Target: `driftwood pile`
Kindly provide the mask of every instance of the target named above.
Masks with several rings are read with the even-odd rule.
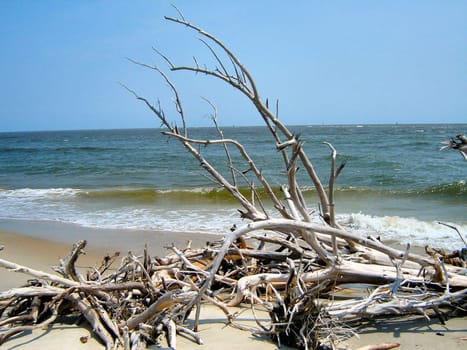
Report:
[[[211,69],[195,60],[195,66],[176,66],[165,56],[161,55],[171,71],[191,71],[222,80],[243,94],[252,103],[271,134],[271,144],[282,155],[285,184],[280,187],[280,192],[273,188],[243,146],[235,140],[225,138],[214,113],[213,120],[220,137],[215,140],[197,140],[190,137],[180,96],[167,74],[157,67],[137,63],[159,73],[173,93],[178,120],[133,91],[127,88],[137,99],[143,101],[160,121],[168,137],[178,140],[217,184],[238,201],[240,215],[246,222],[243,226],[233,227],[223,240],[198,249],[171,247],[171,253],[165,257],[151,257],[148,250],[141,256],[127,255],[116,265],[116,256],[106,257],[100,266],[81,274],[74,266],[86,243],[79,241],[56,269],[57,274],[50,274],[2,260],[0,266],[34,276],[27,286],[0,293],[0,344],[16,333],[53,323],[60,315],[79,314],[85,318],[106,348],[143,349],[147,343],[157,342],[160,335],[165,334],[171,347],[176,348],[176,333],[184,333],[201,343],[197,333],[200,307],[209,302],[224,311],[227,324],[235,326],[235,307],[243,302],[268,311],[272,319],[270,324],[259,323],[254,332],[268,334],[277,342],[303,349],[334,348],[341,338],[349,335],[351,326],[363,318],[398,317],[413,313],[441,319],[467,309],[466,248],[449,254],[426,246],[425,254],[414,254],[408,246],[401,250],[388,246],[377,237],[365,237],[339,224],[335,217],[334,184],[345,165],[336,165],[337,153],[332,144],[325,143],[330,150],[330,172],[328,186],[323,186],[298,135],[294,135],[269,109],[267,100],[263,103],[251,75],[232,52],[219,39],[188,22],[180,12],[180,18],[166,18],[198,33],[214,59],[215,67]],[[305,172],[315,189],[319,210],[314,213],[306,202],[296,177],[298,169]],[[208,160],[209,149],[220,146],[225,153],[226,168],[215,167]],[[341,286],[360,288],[360,294],[341,295]],[[194,318],[194,327],[187,327],[188,316]]]
[[[268,334],[278,343],[305,349],[333,349],[339,341],[353,334],[349,327],[364,318],[399,316],[415,313],[427,316],[436,315],[442,323],[446,317],[465,311],[467,306],[467,277],[459,274],[464,268],[444,263],[440,254],[430,250],[431,257],[423,257],[385,247],[380,241],[369,238],[355,241],[360,249],[351,248],[346,240],[350,240],[347,231],[278,219],[244,225],[234,231],[221,242],[210,243],[199,249],[170,247],[172,253],[162,258],[150,256],[147,248],[141,257],[130,253],[117,261],[118,254],[107,256],[93,269],[80,273],[75,265],[86,244],[84,240],[75,244],[69,255],[54,268],[56,273],[48,273],[0,259],[0,266],[32,276],[27,285],[0,293],[0,345],[15,334],[37,328],[42,329],[62,316],[78,315],[86,320],[107,349],[145,349],[147,344],[160,343],[160,336],[164,335],[170,347],[176,349],[176,334],[183,333],[201,345],[202,341],[196,333],[200,307],[209,302],[224,311],[226,324],[236,327],[235,306],[246,302],[254,309],[268,310],[272,320],[267,325],[257,321],[258,326],[249,330],[259,334]],[[321,245],[332,250],[332,236],[336,238],[341,255],[338,261],[330,264],[320,259],[306,241],[292,232],[298,228],[315,232]],[[339,285],[366,284],[369,289],[356,296],[339,295]],[[187,328],[186,321],[190,313],[194,319],[194,328]],[[459,259],[453,259],[457,263],[464,263]]]

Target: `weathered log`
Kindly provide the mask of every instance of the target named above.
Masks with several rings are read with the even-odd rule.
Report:
[[[76,293],[71,293],[73,294],[68,294],[65,298],[70,301],[71,301],[75,308],[77,308],[89,323],[93,330],[105,345],[107,350],[113,349],[115,343],[115,339],[109,332],[102,322],[98,313],[92,306],[89,302],[82,298]]]
[[[186,303],[194,298],[196,294],[195,292],[185,292],[173,291],[166,293],[150,306],[143,312],[131,318],[126,322],[126,326],[130,330],[134,329],[141,323],[145,322],[149,319],[155,317],[159,313],[172,306],[176,304],[182,303]]]
[[[15,272],[23,273],[41,279],[60,284],[70,287],[75,287],[80,285],[80,283],[75,281],[52,274],[37,270],[18,264],[2,259],[0,259],[0,266]]]
[[[64,292],[65,290],[62,288],[51,286],[29,286],[25,287],[13,288],[3,292],[0,292],[0,300],[6,300],[14,298],[23,297],[47,296],[55,296]]]

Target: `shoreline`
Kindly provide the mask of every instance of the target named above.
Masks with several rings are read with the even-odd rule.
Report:
[[[96,235],[96,230],[84,228],[71,227],[67,225],[41,225],[36,222],[31,222],[14,230],[4,230],[7,225],[2,219],[0,223],[0,245],[5,247],[0,252],[0,258],[52,273],[51,266],[58,264],[60,258],[64,258],[69,251],[74,239],[89,239],[85,255],[80,256],[77,265],[81,268],[87,268],[98,263],[104,255],[120,249],[122,253],[131,250],[135,252],[144,249],[144,238],[150,239],[148,246],[152,255],[159,250],[164,255],[169,251],[163,247],[172,244],[186,244],[187,238],[192,239],[194,246],[204,245],[205,239],[220,239],[217,235],[198,235],[190,233],[163,233],[159,235],[149,232],[132,232],[134,236],[120,241],[120,235],[129,233],[110,230],[119,237],[109,238],[110,231]],[[400,343],[402,349],[447,349],[462,350],[467,344],[467,317],[449,319],[444,326],[435,317],[429,321],[422,317],[406,317],[403,321],[396,319],[380,320],[362,325],[358,331],[358,335],[339,345],[339,349],[356,349],[365,345],[393,342]],[[255,338],[248,332],[224,326],[225,317],[217,308],[206,306],[202,308],[202,320],[199,333],[205,344],[199,346],[190,340],[182,337],[177,337],[178,349],[184,350],[198,348],[202,350],[235,349],[242,350],[253,347],[261,350],[278,349],[277,345],[266,338]],[[50,350],[66,348],[86,350],[103,349],[102,345],[94,338],[90,336],[90,330],[83,325],[77,325],[71,321],[64,320],[45,330],[38,329],[9,339],[3,346],[7,349],[22,349],[27,350],[46,347]],[[0,269],[0,291],[19,286],[29,278],[25,275]],[[246,311],[239,318],[242,324],[255,325],[254,316]],[[70,235],[66,237],[61,236],[54,240],[55,229],[69,229]],[[88,335],[89,341],[83,345],[78,338]],[[165,347],[151,346],[150,349],[169,349]],[[285,346],[279,349],[290,349]],[[230,340],[235,339],[235,343]]]
[[[119,229],[91,228],[69,223],[46,221],[28,220],[0,219],[0,231],[15,233],[24,237],[28,237],[66,245],[70,247],[78,240],[85,240],[88,242],[87,249],[104,254],[109,254],[119,251],[123,253],[130,251],[137,252],[142,252],[146,244],[151,255],[164,256],[169,252],[169,247],[173,244],[180,248],[186,246],[188,241],[192,241],[193,246],[204,246],[206,242],[223,239],[223,235],[195,232],[186,232],[155,230]]]

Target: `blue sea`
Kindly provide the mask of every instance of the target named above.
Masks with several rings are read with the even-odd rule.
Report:
[[[233,224],[243,224],[236,210],[240,207],[209,178],[198,162],[189,155],[177,141],[162,135],[160,129],[130,129],[126,130],[91,130],[0,133],[0,229],[2,221],[35,221],[67,223],[92,228],[144,230],[150,231],[197,232],[225,234]],[[428,243],[447,248],[457,248],[463,244],[455,231],[438,223],[439,221],[455,225],[463,235],[467,235],[467,163],[457,151],[439,151],[442,142],[460,133],[467,133],[467,125],[442,124],[406,125],[391,125],[291,126],[291,130],[299,136],[323,183],[329,182],[330,150],[322,141],[332,142],[337,151],[338,163],[346,162],[346,166],[336,182],[336,212],[340,223],[364,235],[373,234],[385,239],[422,246]],[[242,143],[270,183],[277,188],[286,181],[282,160],[267,129],[263,127],[227,127],[222,129],[226,138],[236,139]],[[202,154],[228,177],[230,173],[222,145],[199,146]],[[313,187],[303,169],[298,171],[298,180],[304,191],[309,208],[318,211],[318,201]],[[189,131],[191,137],[199,139],[219,138],[215,128],[194,128]],[[233,164],[240,172],[249,168],[232,149]],[[240,187],[248,187],[239,179]]]

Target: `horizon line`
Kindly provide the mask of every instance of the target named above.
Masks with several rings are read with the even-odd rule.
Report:
[[[423,122],[419,123],[409,122],[396,122],[392,123],[342,123],[328,124],[322,123],[300,124],[285,124],[286,127],[319,127],[359,126],[407,126],[430,125],[467,125],[467,122],[463,123],[459,122]],[[0,134],[11,133],[46,132],[67,132],[90,131],[135,130],[166,130],[166,127],[116,127],[114,128],[111,127],[107,128],[87,128],[65,129],[45,129],[23,130],[0,131]],[[229,124],[231,125],[218,125],[222,128],[231,128],[254,127],[268,127],[263,124],[241,125]],[[215,126],[190,126],[186,129],[215,128]]]

